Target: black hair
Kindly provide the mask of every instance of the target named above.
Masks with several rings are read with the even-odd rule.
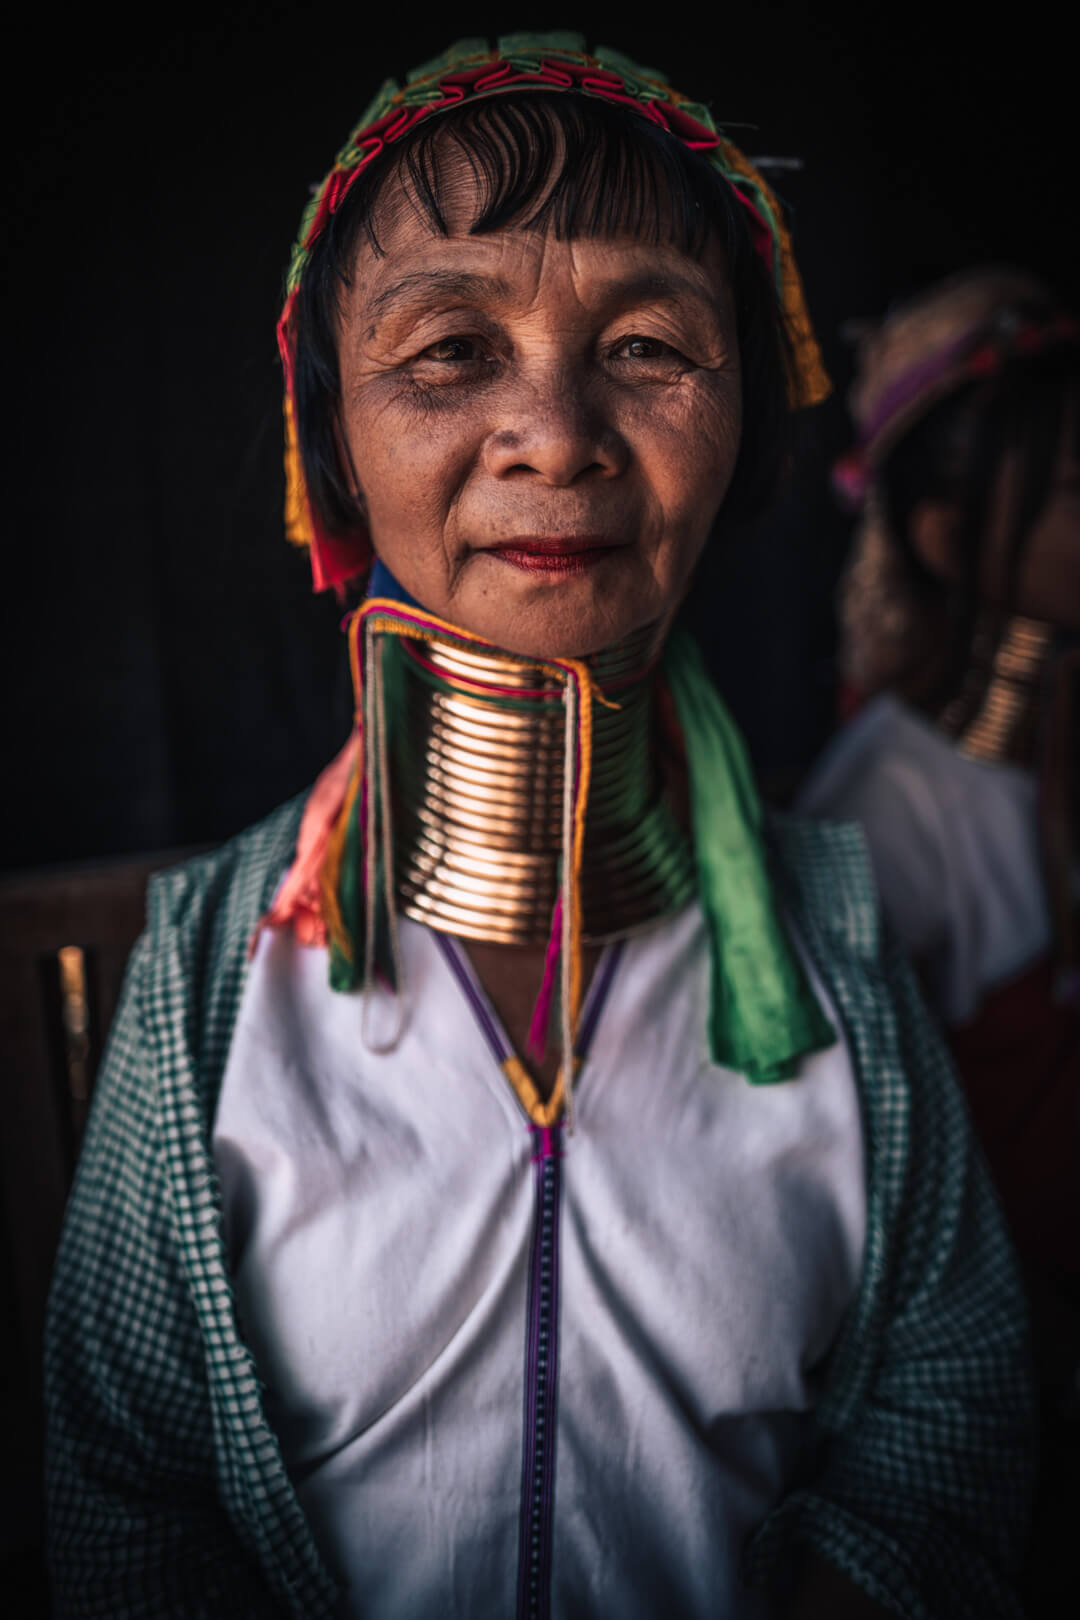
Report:
[[[1027,544],[1049,496],[1063,429],[1071,407],[1073,432],[1080,447],[1080,348],[1070,343],[1036,355],[1008,357],[994,376],[969,382],[931,408],[893,448],[883,462],[877,478],[886,530],[904,566],[915,601],[925,614],[941,613],[947,603],[951,643],[933,689],[919,695],[931,707],[953,685],[968,663],[979,614],[981,563],[991,521],[991,509],[1005,457],[1012,452],[1017,457],[1017,479],[1010,504],[1004,554],[1004,612],[1012,609]],[[942,580],[918,557],[911,533],[917,505],[924,501],[948,503],[960,511],[955,547],[961,577],[959,584]]]
[[[689,255],[699,256],[714,239],[722,245],[735,308],[743,388],[743,428],[738,460],[723,508],[725,518],[750,516],[770,498],[786,463],[790,353],[771,273],[754,248],[746,208],[711,164],[640,114],[597,98],[575,94],[532,91],[473,102],[422,121],[398,143],[381,153],[354,185],[312,249],[294,308],[294,391],[299,443],[310,500],[329,532],[345,536],[361,523],[354,492],[340,465],[335,427],[339,405],[338,315],[341,292],[350,284],[359,239],[381,253],[376,227],[379,202],[389,185],[404,179],[433,232],[449,234],[440,204],[442,165],[449,145],[464,153],[477,177],[479,204],[470,235],[517,227],[551,230],[558,239],[632,234],[648,242],[671,241]]]

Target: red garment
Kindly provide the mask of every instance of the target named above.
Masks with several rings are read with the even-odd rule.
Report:
[[[1080,1006],[1055,1002],[1052,993],[1053,962],[1045,956],[1027,971],[986,995],[975,1019],[948,1032],[954,1059],[966,1092],[973,1119],[1021,1255],[1038,1266],[1073,1278],[1080,1278]]]

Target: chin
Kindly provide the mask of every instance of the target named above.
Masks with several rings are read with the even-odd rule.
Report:
[[[457,622],[509,652],[532,658],[581,658],[603,651],[660,617],[659,611],[644,604],[625,603],[566,585],[547,587],[518,604],[503,600],[494,605],[489,597],[482,598],[475,612],[460,616]]]
[[[614,561],[577,573],[532,573],[496,563],[497,574],[485,570],[459,594],[449,618],[507,651],[533,658],[582,658],[602,651],[663,616],[665,609],[652,571],[613,565]]]

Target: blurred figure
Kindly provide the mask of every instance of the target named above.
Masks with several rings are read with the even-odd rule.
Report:
[[[987,268],[951,277],[862,332],[851,402],[857,445],[836,469],[836,484],[863,512],[841,599],[845,723],[799,792],[802,812],[862,822],[886,913],[913,959],[945,1029],[1025,1270],[1044,1415],[1041,1480],[1025,1588],[1031,1615],[1056,1615],[1076,1581],[1071,1562],[1080,1479],[1080,883],[1080,326],[1036,279],[1011,269]]]
[[[1080,1008],[1078,1004],[1077,853],[1080,629],[1080,327],[1036,279],[1015,270],[990,268],[957,275],[891,313],[879,327],[862,331],[851,402],[857,446],[837,469],[837,483],[864,513],[841,598],[847,721],[800,790],[802,811],[862,822],[886,910],[918,968],[946,1030],[1019,1247],[1029,1264],[1076,1284],[1080,1243]]]

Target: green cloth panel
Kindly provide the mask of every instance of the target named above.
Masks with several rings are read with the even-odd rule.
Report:
[[[329,984],[334,991],[353,992],[363,984],[365,925],[364,865],[361,823],[363,791],[356,795],[348,827],[339,883],[339,902],[342,919],[352,944],[352,958],[347,957],[332,941],[329,947]],[[397,990],[397,976],[384,897],[384,867],[381,842],[381,817],[389,808],[377,805],[377,796],[369,785],[369,836],[376,838],[375,923],[375,966],[377,974],[392,990]],[[382,637],[384,708],[384,721],[388,738],[405,724],[404,653],[397,638],[390,636]]]
[[[355,990],[362,983],[364,940],[363,902],[363,866],[361,836],[361,815],[362,791],[356,797],[350,817],[343,856],[338,896],[341,916],[352,945],[351,959],[332,941],[329,947],[329,981],[332,990],[345,992]]]
[[[663,669],[686,743],[693,836],[701,902],[708,930],[711,960],[711,988],[708,1034],[711,1059],[746,1075],[753,1084],[768,1084],[793,1077],[803,1056],[833,1044],[837,1038],[822,1010],[790,942],[776,904],[764,846],[762,809],[743,742],[706,670],[698,646],[687,633],[675,629],[664,648]]]

